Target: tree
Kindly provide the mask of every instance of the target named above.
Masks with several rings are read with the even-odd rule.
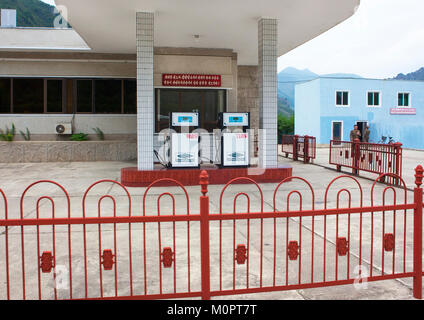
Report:
[[[294,133],[294,115],[287,117],[280,114],[278,116],[278,132],[279,136],[284,135],[293,135]]]
[[[280,114],[278,116],[278,143],[281,144],[282,142],[282,136],[285,135],[293,135],[294,133],[294,115],[288,117]]]

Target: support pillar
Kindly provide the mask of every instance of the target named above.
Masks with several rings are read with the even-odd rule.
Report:
[[[154,170],[153,138],[154,140],[154,89],[153,85],[154,59],[154,14],[149,12],[136,12],[136,35],[137,57],[137,139],[138,171]]]
[[[276,168],[278,165],[278,152],[277,99],[277,61],[278,57],[277,48],[277,26],[278,24],[276,19],[260,18],[258,25],[258,38],[259,60],[258,64],[259,82],[259,115],[260,119],[259,150],[259,166],[262,168]]]

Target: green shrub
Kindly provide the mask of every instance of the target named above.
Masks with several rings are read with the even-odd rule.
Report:
[[[31,140],[31,136],[28,128],[26,128],[26,132],[20,131],[21,136],[23,137],[25,141],[29,141]]]
[[[73,134],[70,139],[72,141],[87,141],[88,139],[88,134],[80,133],[76,134]]]
[[[0,131],[0,140],[11,142],[13,141],[15,137],[16,131],[14,124],[12,122],[12,127],[9,129],[7,126],[5,131],[4,132],[1,128]]]
[[[104,134],[102,130],[100,128],[96,127],[97,128],[93,128],[93,132],[94,130],[97,135],[100,141],[101,139],[103,142],[104,138]]]
[[[280,114],[278,116],[278,132],[279,136],[284,135],[293,135],[294,133],[294,115],[290,116],[291,117],[286,117]]]

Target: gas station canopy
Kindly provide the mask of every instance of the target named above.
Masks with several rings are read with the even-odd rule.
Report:
[[[258,19],[263,18],[278,19],[278,52],[280,56],[330,29],[353,15],[360,4],[360,0],[216,0],[119,0],[56,0],[56,5],[66,7],[68,21],[94,52],[109,53],[127,53],[134,54],[136,50],[136,12],[155,12],[155,31],[154,38],[156,47],[184,47],[233,49],[238,55],[238,65],[256,65],[258,61]]]

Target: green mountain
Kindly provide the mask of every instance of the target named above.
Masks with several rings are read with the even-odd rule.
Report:
[[[288,67],[280,72],[278,75],[278,113],[283,116],[289,118],[294,114],[294,105],[295,85],[303,81],[308,81],[314,79],[318,77],[318,75],[306,69],[304,70],[299,70],[292,67]]]
[[[292,67],[288,67],[280,72],[278,75],[278,103],[279,109],[283,110],[283,106],[287,107],[294,111],[295,85],[304,81],[309,81],[319,77],[318,75],[312,72],[307,69],[303,70],[299,70]]]
[[[17,9],[17,27],[48,27],[53,28],[54,18],[57,16],[54,13],[54,7],[38,0],[0,0],[0,9]]]
[[[294,114],[294,110],[291,108],[289,100],[285,97],[280,95],[278,95],[278,113],[286,117],[289,117]]]

